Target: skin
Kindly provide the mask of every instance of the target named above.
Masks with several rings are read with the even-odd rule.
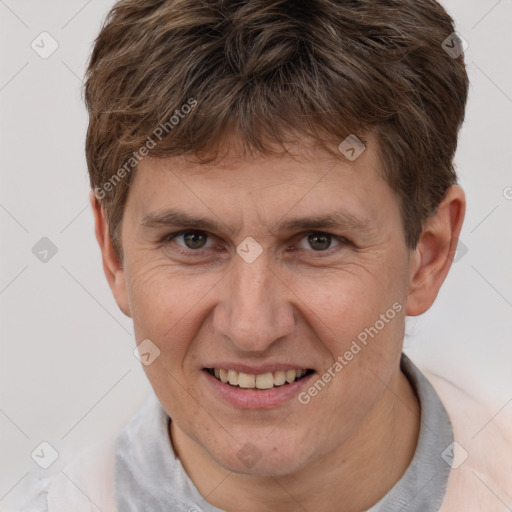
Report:
[[[432,305],[451,265],[465,212],[465,196],[460,186],[451,187],[435,215],[425,223],[421,239],[413,251],[406,246],[397,197],[379,175],[378,147],[370,134],[365,152],[354,161],[335,159],[305,143],[288,147],[289,152],[280,156],[244,157],[235,139],[224,159],[216,165],[199,165],[186,158],[144,159],[136,171],[124,211],[121,234],[123,262],[116,257],[100,203],[91,195],[97,239],[101,249],[105,274],[120,309],[133,319],[137,344],[147,338],[160,348],[160,356],[144,370],[164,409],[171,418],[170,437],[175,451],[193,482],[208,502],[224,510],[246,512],[316,510],[353,512],[371,507],[399,481],[414,455],[419,432],[420,407],[417,397],[399,367],[406,316],[421,315]],[[220,400],[205,382],[204,367],[222,360],[260,364],[278,361],[316,370],[318,379],[349,347],[358,334],[374,324],[396,302],[404,307],[307,405],[294,398],[273,409],[243,410]],[[164,236],[182,230],[183,226],[146,226],[142,219],[171,207],[219,222],[219,232],[199,232],[199,243],[189,246],[183,236],[159,243]],[[340,208],[367,221],[366,228],[353,224],[282,232],[276,228],[280,220],[330,214]],[[237,254],[236,247],[248,236],[255,238],[264,252],[250,264]],[[249,468],[237,455],[249,441],[260,458]],[[313,233],[328,233],[327,242],[307,238]]]

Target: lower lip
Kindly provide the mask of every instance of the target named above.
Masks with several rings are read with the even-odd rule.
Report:
[[[278,407],[298,395],[300,391],[316,373],[314,372],[290,384],[286,384],[266,390],[258,390],[238,388],[224,383],[212,376],[207,370],[202,370],[208,383],[216,394],[236,408],[255,409],[269,409]]]

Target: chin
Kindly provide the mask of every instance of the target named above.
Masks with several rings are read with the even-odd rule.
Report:
[[[280,477],[297,472],[306,466],[312,457],[312,453],[304,453],[305,442],[294,442],[289,438],[281,438],[274,433],[269,436],[268,429],[262,437],[254,436],[244,436],[244,440],[233,441],[225,452],[220,453],[216,450],[209,453],[219,465],[234,473],[254,476],[269,477]],[[307,443],[308,452],[316,450],[311,443]],[[273,437],[272,441],[268,437]]]

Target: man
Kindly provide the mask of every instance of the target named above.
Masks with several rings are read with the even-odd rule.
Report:
[[[112,9],[95,43],[88,69],[85,96],[90,118],[86,147],[96,234],[102,252],[104,272],[120,309],[132,319],[141,361],[154,392],[113,444],[84,456],[66,472],[37,483],[30,510],[207,511],[408,511],[511,510],[511,449],[503,423],[443,379],[422,373],[402,352],[406,316],[418,316],[430,308],[450,268],[464,216],[466,197],[456,182],[453,160],[467,96],[468,80],[452,20],[438,3],[428,0],[284,2],[276,1],[120,0]]]

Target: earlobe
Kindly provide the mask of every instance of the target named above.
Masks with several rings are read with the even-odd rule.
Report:
[[[406,315],[415,316],[422,314],[428,310],[434,302],[451,266],[456,250],[458,239],[465,215],[465,194],[460,186],[454,185],[449,190],[433,216],[426,221],[418,244],[411,257],[409,286],[409,290],[406,305]]]
[[[103,269],[109,285],[116,301],[119,307],[124,314],[131,317],[126,286],[124,270],[121,262],[118,257],[112,242],[104,210],[99,199],[95,195],[92,190],[89,195],[89,200],[93,211],[95,226],[95,234],[102,256]]]

